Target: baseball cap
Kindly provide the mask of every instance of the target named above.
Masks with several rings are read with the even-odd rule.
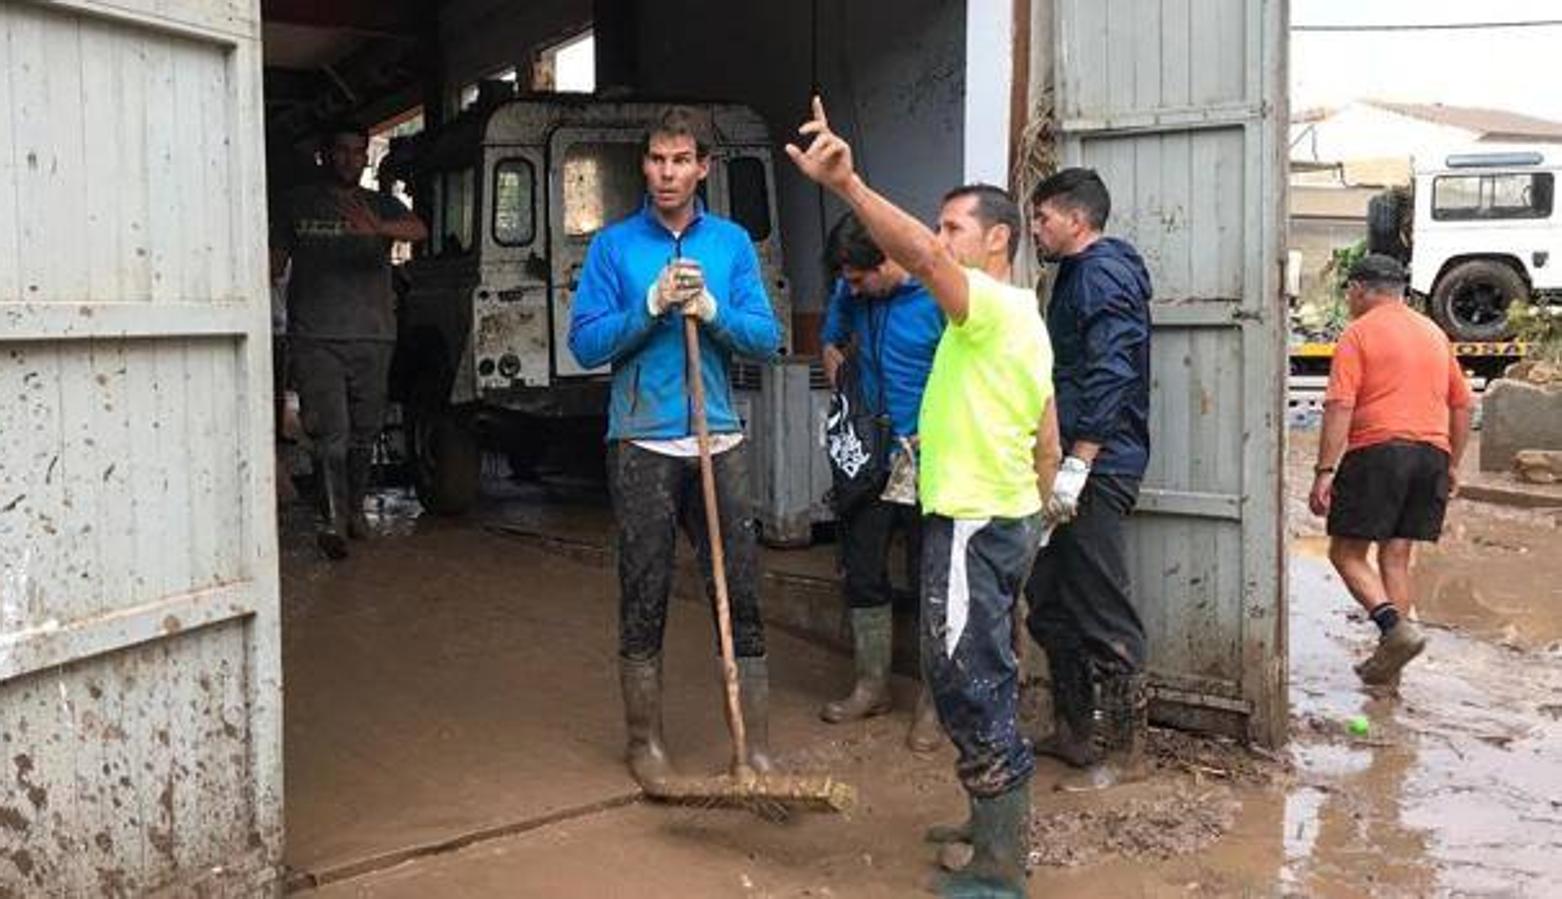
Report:
[[[1404,267],[1395,259],[1387,255],[1374,253],[1366,255],[1355,261],[1350,267],[1347,274],[1347,282],[1355,282],[1367,284],[1392,284],[1403,285],[1409,281]]]

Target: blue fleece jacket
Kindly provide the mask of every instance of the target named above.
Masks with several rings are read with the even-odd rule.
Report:
[[[922,397],[945,322],[944,315],[927,289],[914,279],[909,279],[886,298],[860,297],[852,293],[845,281],[838,278],[832,292],[821,337],[824,343],[844,347],[855,336],[857,340],[856,356],[864,399],[876,413],[887,411],[879,408],[880,384],[884,384],[883,397],[894,435],[909,437],[916,434]]]
[[[653,317],[647,307],[647,293],[666,264],[681,251],[673,235],[644,203],[636,213],[599,231],[589,246],[573,301],[569,337],[570,350],[582,366],[590,368],[610,363],[613,368],[607,440],[666,439],[690,436],[694,431],[688,394],[682,316],[676,313]],[[705,211],[700,203],[694,222],[682,234],[681,255],[699,262],[718,310],[712,323],[700,323],[701,360],[709,426],[713,433],[738,432],[742,426],[733,407],[728,371],[733,355],[765,360],[778,354],[783,334],[763,285],[760,264],[747,232],[737,224]]]
[[[1151,280],[1141,257],[1130,244],[1115,238],[1102,238],[1079,254],[1061,260],[1046,317],[1055,358],[1054,375],[1060,429],[1065,453],[1076,439],[1102,445],[1092,471],[1142,477],[1149,461],[1150,319]]]

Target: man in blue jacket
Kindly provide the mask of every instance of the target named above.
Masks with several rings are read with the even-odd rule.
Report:
[[[734,354],[761,360],[777,354],[783,337],[762,282],[760,265],[746,230],[707,211],[695,193],[709,170],[708,122],[692,109],[671,106],[648,131],[641,150],[648,197],[638,212],[603,229],[592,239],[573,300],[569,347],[583,367],[613,367],[607,438],[609,481],[617,522],[620,589],[619,652],[630,770],[642,785],[651,786],[671,773],[662,733],[662,642],[675,559],[676,530],[681,526],[696,549],[712,597],[711,550],[706,530],[686,368],[683,318],[690,315],[699,321],[699,343],[743,707],[752,767],[763,772],[772,767],[768,751],[768,673],[758,597],[757,552],[741,428],[733,406],[727,371]]]
[[[826,241],[825,266],[840,274],[829,301],[822,337],[825,373],[834,385],[850,352],[864,404],[875,414],[889,417],[892,464],[917,464],[914,456],[896,460],[916,440],[923,393],[945,325],[944,315],[927,289],[883,253],[854,214],[846,212],[831,230]],[[892,593],[887,561],[892,537],[897,530],[906,536],[908,573],[918,596],[921,535],[920,513],[915,496],[891,498],[875,495],[838,514],[845,597],[852,626],[856,679],[850,694],[821,708],[821,719],[834,724],[880,715],[891,710],[889,678],[893,629]],[[941,737],[934,708],[924,689],[907,743],[915,751],[936,750]]]
[[[1136,775],[1141,767],[1146,725],[1146,635],[1135,606],[1126,556],[1124,524],[1136,501],[1149,456],[1150,315],[1151,281],[1141,257],[1128,242],[1102,235],[1110,210],[1109,192],[1095,171],[1071,167],[1045,179],[1031,193],[1032,235],[1042,257],[1058,264],[1046,320],[1052,341],[1059,425],[1065,456],[1045,511],[1057,529],[1039,555],[1026,588],[1030,632],[1047,652],[1054,709],[1054,733],[1036,747],[1082,770],[1059,782],[1060,789],[1099,789]],[[1096,746],[1096,688],[1100,695],[1103,756]]]

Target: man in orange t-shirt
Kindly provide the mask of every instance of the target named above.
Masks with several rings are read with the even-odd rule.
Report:
[[[1308,503],[1315,514],[1327,516],[1331,563],[1380,630],[1379,647],[1355,669],[1367,685],[1397,687],[1401,669],[1425,648],[1425,637],[1410,619],[1410,565],[1413,541],[1437,541],[1471,427],[1471,393],[1445,336],[1432,322],[1403,303],[1407,273],[1390,257],[1371,253],[1355,263],[1347,274],[1347,298],[1353,320],[1339,339],[1331,367],[1315,479]],[[1377,571],[1367,560],[1373,544],[1377,544]]]

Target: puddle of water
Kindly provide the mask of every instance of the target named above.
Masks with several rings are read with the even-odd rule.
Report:
[[[1491,558],[1495,551],[1488,551],[1484,557],[1465,558],[1465,553],[1426,552],[1412,573],[1422,610],[1429,619],[1452,625],[1477,636],[1526,649],[1540,648],[1562,640],[1562,566],[1555,559],[1540,557]]]
[[[386,488],[373,492],[366,500],[366,514],[373,532],[380,537],[408,536],[416,532],[418,522],[424,511],[412,488]]]
[[[1347,895],[1371,883],[1373,895],[1556,895],[1562,880],[1562,725],[1544,710],[1562,691],[1562,660],[1548,654],[1516,652],[1454,632],[1433,631],[1428,651],[1406,671],[1400,699],[1375,699],[1361,692],[1350,665],[1370,649],[1372,627],[1346,619],[1353,604],[1326,563],[1301,559],[1292,565],[1292,704],[1297,726],[1293,747],[1298,783],[1285,797],[1282,882],[1307,895]],[[1343,723],[1358,713],[1371,722],[1366,738],[1349,737]]]
[[[1329,538],[1323,535],[1308,535],[1293,537],[1290,542],[1290,551],[1293,557],[1322,560],[1327,559]]]

